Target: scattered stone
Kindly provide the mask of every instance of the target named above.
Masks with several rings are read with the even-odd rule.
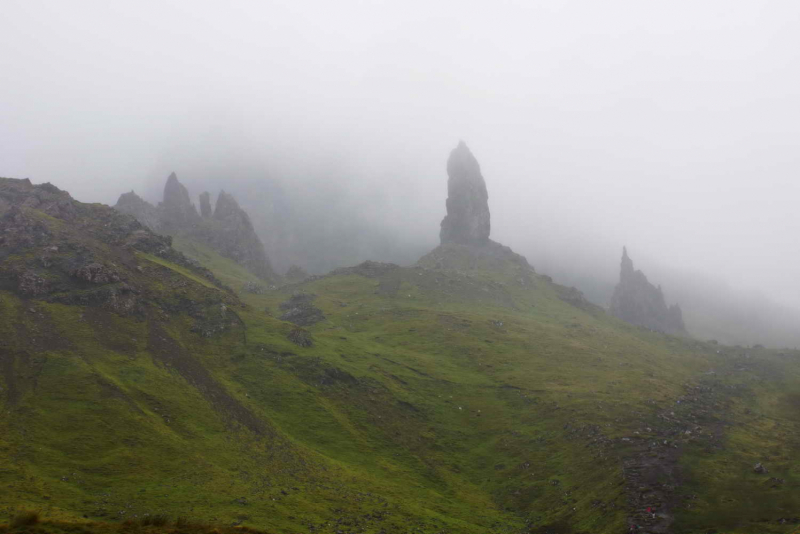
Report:
[[[321,310],[313,306],[312,302],[316,296],[312,294],[297,292],[290,299],[280,304],[280,309],[285,311],[280,317],[281,320],[288,321],[300,326],[309,326],[321,321],[325,318]]]
[[[755,464],[754,468],[754,472],[760,474],[764,474],[768,473],[768,469],[761,463],[760,462]]]
[[[261,285],[255,282],[249,281],[244,283],[242,287],[242,292],[252,294],[258,294],[258,295],[266,293],[266,289]]]
[[[290,331],[287,337],[290,341],[301,347],[309,347],[313,346],[313,340],[310,334],[307,330],[300,328],[295,328]]]
[[[36,296],[48,293],[49,291],[49,283],[42,277],[31,271],[24,271],[18,278],[18,291],[22,294],[28,296]]]
[[[111,269],[100,263],[93,262],[85,265],[72,272],[72,276],[85,281],[96,284],[105,284],[117,282],[120,280],[119,274],[115,270]]]

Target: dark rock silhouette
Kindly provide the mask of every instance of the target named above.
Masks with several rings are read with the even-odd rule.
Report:
[[[200,215],[191,201],[189,193],[185,186],[180,183],[176,175],[171,173],[165,185],[163,201],[156,207],[142,199],[132,192],[123,194],[119,199],[115,209],[133,216],[141,223],[156,232],[174,236],[187,236],[206,244],[222,255],[235,261],[260,278],[271,281],[276,278],[261,241],[256,234],[249,217],[232,196],[221,190],[215,208],[212,212],[209,192],[205,192],[200,195]]]
[[[238,204],[236,200],[228,193],[221,191],[218,196],[211,223],[208,240],[217,251],[224,256],[232,259],[260,278],[269,279],[273,278],[274,274],[268,260],[262,243],[256,234],[249,216]]]
[[[201,217],[207,218],[212,216],[212,210],[210,200],[210,195],[207,191],[200,194],[199,198],[200,202],[200,209]]]
[[[686,334],[685,326],[683,322],[681,309],[677,304],[667,307],[662,289],[651,284],[641,270],[634,270],[633,264],[624,246],[621,262],[620,281],[616,287],[611,300],[610,310],[613,315],[630,323],[669,334]]]
[[[163,226],[168,233],[180,231],[195,224],[199,221],[199,216],[195,207],[192,203],[187,189],[179,182],[174,172],[169,176],[165,185],[162,204],[163,210],[161,218]]]
[[[488,205],[488,193],[478,162],[464,142],[460,141],[457,147],[450,153],[447,164],[448,182],[447,214],[441,223],[440,236],[441,244],[417,261],[417,266],[427,269],[459,272],[484,271],[505,272],[513,282],[523,288],[532,284],[535,272],[524,257],[516,253],[511,248],[490,240],[490,217]]]
[[[464,142],[460,141],[458,145],[451,153],[447,163],[448,183],[447,214],[441,223],[440,238],[441,243],[474,244],[480,245],[488,242],[490,231],[490,215],[488,205],[488,194],[484,179],[481,174],[478,162]]]

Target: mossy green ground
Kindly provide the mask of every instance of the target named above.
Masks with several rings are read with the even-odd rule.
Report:
[[[24,300],[0,291],[0,336],[13,372],[0,373],[0,387],[16,396],[0,395],[0,500],[7,509],[39,509],[48,519],[114,521],[158,513],[229,525],[241,524],[274,532],[551,532],[624,533],[629,509],[621,467],[636,439],[645,439],[651,421],[663,410],[689,410],[678,403],[689,383],[711,385],[715,395],[708,406],[724,433],[718,441],[684,440],[680,461],[682,498],[673,527],[675,532],[791,532],[800,510],[800,475],[795,457],[800,441],[800,369],[797,352],[723,347],[636,329],[592,308],[581,309],[561,300],[557,286],[534,274],[528,284],[518,284],[509,273],[408,268],[397,271],[392,291],[383,291],[378,280],[354,274],[326,277],[260,294],[240,294],[245,305],[234,310],[245,326],[205,338],[192,331],[192,318],[185,313],[162,314],[154,335],[155,320],[96,313],[79,306]],[[231,410],[202,383],[192,383],[174,366],[153,356],[153,336],[170,338],[242,407],[266,425],[259,433],[230,417]],[[326,319],[308,328],[315,345],[301,349],[286,338],[294,326],[280,319],[280,304],[298,290],[313,294]],[[215,290],[208,281],[156,257],[140,257],[162,271],[158,291],[179,287],[197,298]],[[254,278],[234,263],[190,242],[175,245],[211,268],[222,282],[236,289]],[[766,476],[752,472],[757,461],[771,470]]]

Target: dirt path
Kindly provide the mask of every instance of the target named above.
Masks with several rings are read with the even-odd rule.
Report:
[[[684,385],[684,394],[674,400],[669,408],[660,410],[643,423],[643,427],[633,438],[626,438],[633,446],[632,450],[623,461],[623,475],[625,482],[628,506],[628,525],[637,525],[640,533],[662,534],[672,532],[675,511],[682,504],[681,497],[676,491],[682,482],[679,460],[686,446],[691,442],[700,442],[710,448],[719,448],[724,431],[725,422],[717,416],[723,395],[722,389],[714,379],[704,375],[695,382]],[[647,513],[648,508],[652,508],[652,513]]]

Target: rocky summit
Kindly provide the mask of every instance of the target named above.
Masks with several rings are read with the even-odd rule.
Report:
[[[115,207],[117,210],[131,215],[152,231],[178,237],[182,236],[210,247],[219,254],[236,262],[260,278],[273,281],[275,275],[263,246],[254,229],[249,217],[232,196],[222,191],[218,196],[215,208],[212,212],[209,192],[204,192],[199,196],[200,206],[200,215],[192,202],[188,190],[172,172],[165,183],[163,200],[157,207],[145,201],[132,191],[121,195]]]
[[[218,252],[224,256],[232,259],[261,278],[268,279],[275,277],[271,267],[262,243],[256,234],[249,216],[239,205],[232,195],[222,191],[218,195],[212,218],[204,223],[208,225],[208,232],[207,239]]]
[[[162,220],[165,230],[169,233],[178,232],[197,223],[199,218],[196,208],[192,203],[187,189],[178,180],[174,172],[169,176],[165,185],[162,204],[163,208],[162,215]]]
[[[686,334],[685,326],[683,322],[681,309],[677,304],[667,306],[661,287],[652,285],[641,270],[634,270],[633,263],[628,254],[624,246],[621,262],[620,280],[612,296],[610,310],[613,315],[630,323],[668,334]]]
[[[458,145],[451,153],[447,163],[448,183],[447,214],[441,223],[440,238],[441,243],[474,244],[482,244],[488,241],[490,233],[490,217],[487,188],[477,160],[464,142],[460,141]]]

